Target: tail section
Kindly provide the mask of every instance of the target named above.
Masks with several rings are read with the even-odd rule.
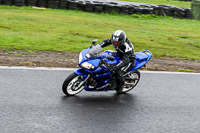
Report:
[[[142,51],[135,53],[136,58],[135,61],[135,66],[133,68],[129,68],[128,71],[131,71],[136,70],[142,67],[151,59],[152,55],[152,53],[150,51],[146,50],[144,51]]]

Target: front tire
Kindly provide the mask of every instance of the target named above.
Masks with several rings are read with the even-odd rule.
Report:
[[[67,77],[63,83],[62,90],[65,95],[70,96],[71,96],[75,95],[79,93],[83,90],[84,86],[81,86],[79,89],[78,87],[81,82],[82,82],[82,78],[81,76],[74,73],[71,74]]]
[[[125,80],[124,84],[119,85],[119,86],[120,87],[116,88],[116,92],[119,94],[123,94],[133,89],[138,83],[140,79],[140,72],[138,71],[130,71],[132,72],[128,72],[124,78]]]

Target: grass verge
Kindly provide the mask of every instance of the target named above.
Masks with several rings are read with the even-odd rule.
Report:
[[[182,7],[191,8],[191,2],[190,1],[186,1],[174,0],[118,0],[121,1],[125,1],[134,2],[143,3],[147,3],[161,5],[172,5]]]
[[[116,30],[120,29],[125,31],[128,37],[133,43],[135,47],[135,51],[150,50],[153,54],[153,56],[158,57],[166,56],[177,57],[185,59],[196,59],[200,60],[199,52],[200,50],[200,21],[181,19],[174,19],[170,17],[164,17],[152,15],[126,15],[87,13],[87,12],[67,10],[60,10],[50,9],[40,10],[29,7],[0,6],[0,50],[22,50],[30,52],[39,51],[70,51],[77,52],[88,47],[93,39],[99,39],[98,43],[104,39],[110,38],[112,33]],[[106,49],[110,49],[113,47],[109,47]]]
[[[196,70],[188,69],[184,69],[180,68],[179,70],[178,68],[178,72],[196,72]]]

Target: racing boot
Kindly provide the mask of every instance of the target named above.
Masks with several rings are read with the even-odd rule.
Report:
[[[122,75],[121,73],[121,75],[117,75],[116,80],[118,84],[116,88],[114,89],[116,90],[118,94],[122,94],[123,93],[123,89],[125,81]]]
[[[116,89],[118,86],[117,78],[114,76],[112,76],[111,79],[111,89]]]

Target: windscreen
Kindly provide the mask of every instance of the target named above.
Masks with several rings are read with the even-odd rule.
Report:
[[[101,52],[103,50],[101,46],[98,44],[94,46],[90,49],[89,53],[91,57],[92,56],[97,56],[99,52]]]

